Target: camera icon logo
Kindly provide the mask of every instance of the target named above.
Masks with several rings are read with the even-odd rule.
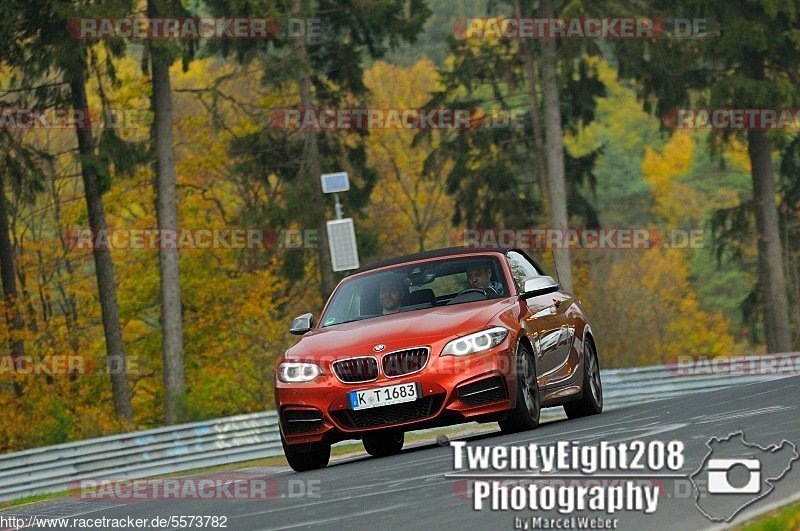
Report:
[[[708,494],[758,494],[761,489],[761,464],[759,460],[755,459],[709,459],[707,466],[708,471],[707,484]],[[735,486],[729,477],[730,473],[735,470],[735,467],[744,467],[749,473],[749,477],[746,483],[740,486]]]
[[[775,483],[782,479],[791,469],[794,463],[800,459],[797,448],[793,442],[784,440],[777,444],[764,446],[746,441],[742,431],[737,431],[725,437],[712,437],[705,443],[708,451],[696,471],[688,477],[693,484],[695,505],[704,516],[713,522],[731,522],[740,511],[767,496],[775,489]]]

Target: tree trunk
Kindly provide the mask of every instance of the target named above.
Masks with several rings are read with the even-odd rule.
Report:
[[[70,346],[73,352],[78,352],[80,345],[78,335],[78,327],[79,329],[77,306],[74,294],[69,287],[73,277],[73,267],[69,255],[69,246],[64,234],[64,228],[59,196],[55,181],[54,180],[49,182],[49,189],[53,203],[53,210],[56,234],[61,245],[62,257],[59,263],[63,264],[67,279],[58,279],[56,289],[61,294],[63,302],[63,312],[68,333],[69,341]]]
[[[761,298],[764,309],[766,339],[768,352],[789,352],[791,348],[791,332],[789,318],[789,308],[780,238],[778,210],[775,199],[776,191],[773,171],[771,142],[765,131],[752,130],[748,132],[748,152],[751,164],[754,206],[758,236],[758,256]]]
[[[551,228],[565,231],[568,227],[568,218],[565,176],[564,150],[562,134],[560,103],[557,74],[556,40],[544,38],[542,42],[542,61],[541,66],[543,98],[543,109],[545,125],[545,145],[549,183],[551,218]],[[570,248],[554,249],[554,259],[560,281],[564,289],[569,292],[573,292],[570,256]],[[551,0],[544,0],[542,4],[542,17],[552,19],[554,15]]]
[[[321,188],[320,178],[322,171],[319,148],[319,131],[309,127],[305,132],[305,160],[301,164],[301,170],[311,194],[309,208],[309,213],[317,226],[319,234],[318,243],[318,259],[323,299],[327,298],[336,287],[336,280],[332,268],[327,231],[324,195]],[[302,34],[294,38],[295,50],[298,60],[298,78],[300,86],[301,106],[304,112],[314,112],[311,81],[309,72],[310,68],[305,38]],[[293,7],[294,16],[301,16],[304,9],[303,0],[294,0]]]
[[[533,131],[534,149],[531,153],[532,162],[536,172],[545,212],[545,219],[550,219],[548,175],[545,161],[544,138],[539,107],[538,88],[539,81],[534,53],[528,40],[523,38],[519,44],[520,53],[524,63],[524,72],[527,79],[528,87],[529,101]],[[515,15],[519,20],[523,17],[520,0],[514,0]]]
[[[157,223],[161,238],[159,248],[159,268],[161,287],[161,312],[164,400],[164,420],[166,424],[174,424],[182,420],[185,397],[184,344],[179,272],[179,250],[176,236],[166,244],[164,236],[168,233],[176,234],[178,227],[176,196],[176,178],[174,168],[172,121],[171,90],[169,70],[172,60],[168,52],[157,45],[150,47],[152,86],[152,107],[154,115],[153,138],[155,153],[155,179]],[[148,11],[153,17],[163,16],[163,12],[154,0],[149,0]]]
[[[15,264],[15,252],[10,238],[8,216],[8,206],[5,194],[3,175],[0,175],[0,278],[2,282],[2,289],[5,306],[5,315],[10,334],[17,334],[23,332],[24,324],[19,307],[16,283]],[[19,338],[10,337],[9,341],[14,369],[18,369],[25,354],[24,341]],[[22,396],[21,387],[16,382],[14,388],[17,396]]]
[[[127,420],[132,419],[132,409],[128,384],[124,350],[120,325],[113,265],[109,249],[103,249],[93,246],[93,256],[98,287],[110,374],[116,414]],[[87,206],[90,228],[94,233],[107,231],[102,200],[95,165],[94,142],[88,115],[85,111],[88,106],[85,85],[85,67],[82,60],[71,73],[70,84],[72,103],[75,109],[84,111],[85,117],[83,127],[76,125],[76,131],[84,190]]]

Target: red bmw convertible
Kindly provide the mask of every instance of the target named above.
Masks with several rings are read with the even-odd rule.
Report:
[[[603,402],[598,356],[592,330],[578,300],[564,290],[521,250],[451,248],[405,256],[365,266],[343,280],[328,300],[318,321],[309,313],[293,319],[290,332],[304,337],[287,351],[277,370],[275,393],[285,456],[293,470],[302,471],[325,467],[329,461],[331,444],[346,439],[361,439],[368,454],[384,457],[401,452],[406,431],[467,422],[498,422],[502,432],[515,432],[536,427],[542,407],[563,406],[570,419],[602,412]]]

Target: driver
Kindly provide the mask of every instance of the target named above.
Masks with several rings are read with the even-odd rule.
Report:
[[[492,274],[491,267],[487,264],[480,265],[472,265],[467,267],[466,274],[470,288],[491,289],[495,291],[499,294],[502,287],[499,283],[492,282]]]
[[[392,277],[381,281],[379,292],[379,301],[381,305],[383,315],[398,313],[400,308],[403,297],[403,287],[399,278]]]

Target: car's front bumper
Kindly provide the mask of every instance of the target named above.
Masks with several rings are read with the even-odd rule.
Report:
[[[373,382],[350,384],[339,381],[328,368],[326,374],[309,383],[285,383],[277,381],[275,392],[283,436],[288,444],[303,444],[323,441],[331,443],[347,439],[359,439],[367,432],[384,429],[398,429],[407,431],[428,427],[499,418],[512,407],[516,391],[516,382],[513,369],[514,356],[508,338],[502,344],[486,352],[460,357],[438,355],[438,351],[433,351],[426,366],[419,372],[399,377],[388,378],[382,375]],[[421,397],[411,402],[355,411],[349,408],[348,392],[411,382],[420,383]]]

